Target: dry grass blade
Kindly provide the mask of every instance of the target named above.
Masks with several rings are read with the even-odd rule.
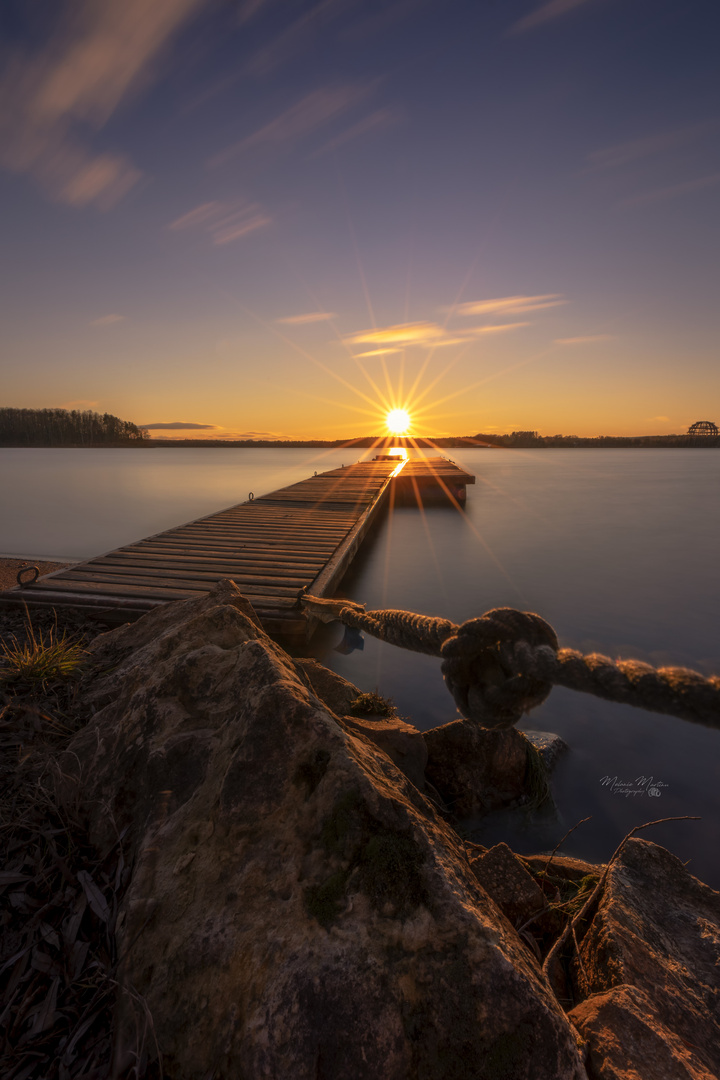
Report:
[[[22,642],[13,634],[9,642],[0,642],[0,681],[8,684],[23,683],[32,688],[44,689],[51,681],[67,679],[75,675],[83,663],[85,652],[80,643],[69,638],[65,630],[59,637],[56,626],[44,632],[35,632],[29,619],[26,626],[26,640]]]
[[[110,914],[110,910],[102,893],[94,881],[91,875],[86,871],[82,870],[77,872],[77,879],[83,887],[89,905],[92,911],[105,923],[109,922]]]

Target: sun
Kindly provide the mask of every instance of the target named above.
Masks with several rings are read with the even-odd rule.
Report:
[[[389,411],[386,415],[386,426],[390,435],[402,436],[407,434],[411,426],[411,418],[408,412],[404,409],[397,408]]]

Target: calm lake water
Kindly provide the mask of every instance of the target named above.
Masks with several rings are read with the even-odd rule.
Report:
[[[501,605],[536,611],[553,625],[562,645],[660,664],[687,665],[706,674],[720,673],[720,453],[700,450],[578,450],[450,450],[447,454],[476,474],[464,515],[446,507],[398,508],[373,530],[340,591],[372,608],[404,608],[462,621]],[[149,450],[0,450],[0,555],[82,559],[214,511],[358,457],[356,451],[157,449]],[[554,774],[557,814],[537,824],[506,819],[473,835],[483,843],[505,838],[520,851],[551,847],[578,819],[593,815],[564,845],[568,854],[606,859],[627,830],[645,821],[676,815],[699,815],[703,820],[670,823],[640,834],[669,847],[701,878],[720,888],[720,785],[718,781],[719,731],[557,689],[522,726],[559,733],[571,747]],[[314,645],[323,661],[361,687],[393,697],[401,713],[425,730],[456,716],[435,659],[401,651],[367,638],[363,650],[344,656],[332,650],[343,634],[333,625]],[[632,785],[643,793],[623,798],[602,779],[652,778],[662,795],[650,797],[647,783]]]

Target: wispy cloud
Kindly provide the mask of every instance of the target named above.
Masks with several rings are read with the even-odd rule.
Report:
[[[216,425],[191,422],[157,422],[138,425],[149,430],[222,430]]]
[[[649,419],[650,422],[658,421],[659,422],[669,422],[670,418],[666,416],[655,416]]]
[[[371,10],[372,5],[366,4],[358,6],[359,21],[341,30],[340,36],[342,40],[360,43],[368,41],[379,36],[389,30],[394,30],[399,22],[410,18],[424,6],[426,0],[387,0],[374,11]]]
[[[313,91],[255,132],[213,156],[208,162],[209,167],[217,167],[247,152],[261,148],[284,146],[295,142],[335,119],[364,100],[375,87],[377,83],[367,84],[352,84]]]
[[[544,4],[513,24],[510,28],[509,33],[514,34],[522,33],[560,17],[589,1],[587,0],[552,0]]]
[[[487,334],[493,334],[504,333],[532,325],[530,322],[524,321],[511,323],[484,325],[465,329],[461,332],[470,336],[479,336]]]
[[[219,425],[178,422],[168,423],[141,424],[140,427],[153,431],[158,431],[164,434],[157,436],[167,439],[207,439],[215,441],[255,440],[285,440],[291,436],[269,431],[239,431],[229,430]]]
[[[420,321],[411,323],[401,323],[379,328],[368,329],[345,336],[343,340],[346,345],[369,344],[381,346],[355,355],[359,357],[379,356],[401,351],[398,347],[421,346],[432,348],[466,344],[475,340],[484,335],[508,332],[530,325],[527,321],[495,325],[487,325],[464,328],[446,328],[432,321]]]
[[[113,324],[124,320],[125,317],[119,314],[109,314],[96,318],[89,323],[90,326],[104,326]]]
[[[434,322],[424,321],[420,322],[397,324],[381,328],[370,329],[357,332],[344,338],[346,344],[408,345],[429,343],[444,336],[444,329]]]
[[[403,352],[400,348],[389,347],[385,348],[379,348],[355,354],[356,358],[369,358],[400,354]]]
[[[214,245],[221,246],[241,238],[259,229],[272,223],[272,219],[259,204],[241,201],[230,204],[215,201],[202,204],[173,221],[168,227],[171,231],[178,231],[198,228],[209,234]]]
[[[704,122],[627,141],[589,153],[586,159],[591,170],[603,170],[620,167],[676,148],[715,130],[717,126],[714,122]]]
[[[388,129],[401,121],[404,115],[400,109],[388,107],[376,110],[350,126],[344,131],[329,140],[321,147],[310,155],[311,158],[320,156],[326,153],[331,152],[348,143],[370,132]]]
[[[581,345],[599,343],[613,340],[612,335],[604,334],[599,335],[591,335],[554,339],[554,344],[561,345]]]
[[[321,0],[296,19],[292,21],[268,43],[257,50],[246,67],[246,71],[249,75],[257,77],[266,75],[293,56],[299,53],[310,44],[315,31],[342,13],[345,5],[333,0]]]
[[[472,316],[497,314],[509,316],[542,310],[565,304],[567,301],[562,294],[544,294],[532,296],[520,295],[466,302],[445,310],[464,316]]]
[[[79,399],[75,399],[61,404],[61,408],[68,410],[75,410],[73,409],[86,410],[93,409],[99,405],[99,400]]]
[[[327,321],[337,317],[335,313],[331,312],[313,312],[309,313],[278,318],[275,321],[280,324],[291,325],[304,325]]]
[[[241,0],[237,16],[239,25],[243,25],[247,22],[251,21],[266,5],[269,0]]]
[[[653,189],[622,201],[619,205],[625,208],[660,202],[681,196],[694,193],[698,191],[715,187],[720,183],[720,172],[667,187]]]
[[[87,128],[100,129],[124,99],[149,75],[152,62],[178,29],[206,2],[202,0],[127,0],[117,4],[99,0],[87,0],[82,4],[70,4],[53,37],[33,52],[16,49],[5,64],[5,74],[0,83],[0,165],[9,171],[32,176],[54,199],[75,206],[94,205],[103,210],[113,207],[140,178],[141,173],[122,153],[95,153],[87,144]]]
[[[227,439],[246,440],[285,440],[290,438],[290,436],[280,433],[269,431],[248,431],[244,432],[225,432],[222,437]]]

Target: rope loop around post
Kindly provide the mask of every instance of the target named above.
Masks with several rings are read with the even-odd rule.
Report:
[[[497,608],[462,624],[441,646],[443,676],[461,714],[488,728],[501,729],[511,727],[525,713],[543,702],[549,694],[553,684],[546,680],[525,675],[512,662],[513,650],[502,646],[515,646],[521,642],[533,647],[548,646],[556,655],[559,648],[557,637],[552,627],[538,615],[509,608]]]

